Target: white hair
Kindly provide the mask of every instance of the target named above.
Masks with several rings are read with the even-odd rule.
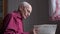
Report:
[[[32,7],[29,3],[24,1],[25,2],[20,2],[19,7],[21,6],[28,7]]]

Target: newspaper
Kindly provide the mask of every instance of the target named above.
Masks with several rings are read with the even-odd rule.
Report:
[[[41,25],[34,25],[34,28],[37,28],[38,31],[37,34],[55,34],[57,26],[57,25],[48,24],[45,24]]]

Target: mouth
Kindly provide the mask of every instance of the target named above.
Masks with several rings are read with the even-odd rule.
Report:
[[[30,16],[26,15],[25,14],[25,18],[28,18]]]
[[[26,19],[27,18],[30,16],[26,15]]]
[[[26,18],[28,17],[27,15]]]

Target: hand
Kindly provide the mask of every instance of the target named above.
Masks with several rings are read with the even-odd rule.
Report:
[[[29,33],[32,34],[38,34],[38,28],[35,28],[31,29]]]
[[[38,33],[38,29],[34,28],[33,30],[33,34],[37,34]]]

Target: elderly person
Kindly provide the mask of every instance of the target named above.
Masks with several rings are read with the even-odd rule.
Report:
[[[13,11],[12,13],[6,14],[8,15],[4,18],[3,23],[2,32],[1,30],[2,34],[30,34],[27,32],[28,33],[24,32],[23,31],[23,21],[22,23],[23,18],[25,19],[29,16],[30,16],[31,11],[32,13],[32,6],[27,2],[21,2],[19,6],[17,11]],[[34,33],[34,30],[33,31]]]

